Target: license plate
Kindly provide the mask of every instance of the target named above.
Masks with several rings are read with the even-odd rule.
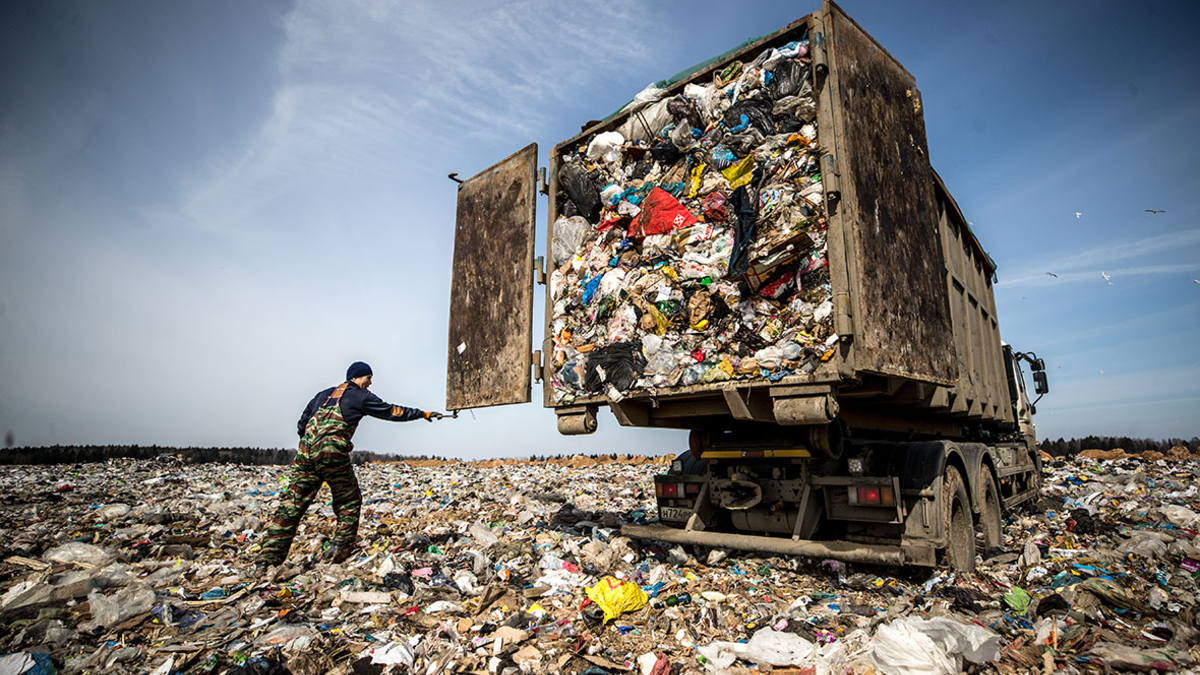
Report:
[[[687,508],[669,507],[659,507],[659,514],[660,520],[669,521],[687,521],[693,513],[692,509]]]

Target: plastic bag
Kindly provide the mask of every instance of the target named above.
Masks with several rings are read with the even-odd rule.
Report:
[[[281,626],[261,637],[256,641],[271,645],[286,645],[298,639],[311,639],[317,635],[317,631],[312,628],[305,625],[290,624]]]
[[[669,100],[658,100],[631,114],[628,118],[617,130],[624,138],[633,141],[649,142],[658,137],[659,132],[673,120],[668,108]]]
[[[800,94],[808,80],[808,67],[799,62],[792,60],[783,60],[772,72],[772,78],[767,87],[770,98],[775,100],[786,97]]]
[[[590,352],[587,360],[584,384],[587,391],[595,393],[604,391],[608,383],[620,390],[625,391],[632,387],[646,366],[646,360],[642,355],[639,345],[623,342],[616,342]]]
[[[594,229],[587,219],[580,216],[558,218],[553,225],[554,236],[552,246],[552,254],[555,267],[559,267],[569,260],[578,250],[584,242],[594,234]]]
[[[558,171],[558,182],[580,214],[589,220],[596,220],[600,214],[601,203],[598,189],[586,170],[581,167],[578,162],[565,162]]]
[[[631,112],[639,110],[652,103],[661,100],[667,91],[665,88],[661,88],[655,83],[651,83],[636,95],[633,99],[621,112]]]
[[[1177,505],[1165,504],[1157,507],[1160,512],[1174,525],[1181,528],[1194,529],[1200,526],[1200,515],[1184,506]]]
[[[736,216],[733,248],[728,264],[728,278],[742,277],[748,269],[750,264],[749,248],[754,240],[757,215],[757,199],[751,197],[744,186],[737,188],[728,199],[728,207]]]
[[[108,628],[131,618],[151,611],[155,602],[155,595],[153,590],[143,584],[136,584],[123,589],[111,596],[106,596],[98,591],[93,592],[88,595],[89,604],[94,622],[100,627]]]
[[[1165,558],[1168,554],[1167,544],[1148,532],[1140,532],[1124,542],[1118,548],[1119,552],[1125,554],[1131,553],[1149,559]]]
[[[470,526],[468,532],[479,545],[485,549],[499,542],[499,538],[488,526],[478,522]]]
[[[115,559],[115,555],[98,546],[75,542],[71,542],[51,549],[45,552],[42,557],[46,560],[67,564],[74,563],[83,563],[98,566],[103,565]]]
[[[814,644],[793,633],[778,632],[768,626],[756,632],[747,643],[716,641],[697,649],[697,653],[706,659],[706,666],[711,671],[720,672],[730,667],[738,657],[756,663],[766,663],[774,666],[807,665],[812,661],[817,649]]]
[[[978,664],[994,660],[999,656],[1000,636],[980,626],[963,624],[943,617],[924,619],[917,617],[906,617],[878,627],[874,638],[871,658],[878,669],[887,675],[956,675],[962,671],[962,659]]]
[[[624,613],[640,610],[648,603],[648,595],[639,587],[633,583],[606,576],[593,586],[586,589],[587,596],[603,610],[604,615],[603,622],[607,623]]]
[[[620,157],[620,152],[625,139],[620,132],[611,131],[598,134],[594,137],[587,148],[586,157],[590,160],[599,160],[610,163],[617,161]]]

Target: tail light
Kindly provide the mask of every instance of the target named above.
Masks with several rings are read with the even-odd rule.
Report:
[[[851,488],[851,503],[859,505],[883,506],[888,507],[895,506],[895,495],[892,486],[860,486],[856,488]]]
[[[656,497],[667,498],[676,498],[684,495],[683,483],[655,483]]]

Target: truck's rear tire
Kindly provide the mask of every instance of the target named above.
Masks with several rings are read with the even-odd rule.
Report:
[[[982,544],[985,550],[995,548],[1003,545],[1003,534],[1001,516],[1001,507],[998,489],[991,473],[986,467],[981,467],[978,480],[983,487],[983,500],[979,523],[982,536]]]
[[[973,572],[975,567],[975,536],[968,492],[957,467],[948,466],[945,471],[943,485],[944,495],[944,519],[947,541],[943,556],[943,562],[955,572],[964,573]]]

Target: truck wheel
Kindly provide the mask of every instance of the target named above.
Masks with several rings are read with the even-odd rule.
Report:
[[[968,493],[965,485],[957,468],[948,465],[945,472],[943,487],[944,491],[944,519],[947,541],[944,553],[944,563],[957,573],[968,573],[974,571],[975,563],[975,537]]]
[[[982,534],[982,544],[985,550],[1003,545],[1003,536],[1001,518],[1001,507],[998,490],[990,471],[985,467],[981,467],[978,480],[984,489],[982,509],[980,516],[980,526]]]

